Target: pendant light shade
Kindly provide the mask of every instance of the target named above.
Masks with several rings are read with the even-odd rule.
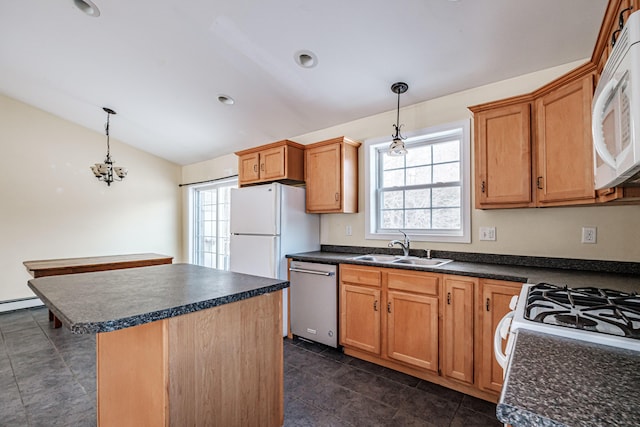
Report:
[[[392,92],[397,93],[397,118],[396,123],[394,126],[395,131],[395,135],[392,135],[392,141],[389,147],[388,154],[392,156],[403,156],[407,154],[407,151],[405,147],[404,140],[400,132],[401,125],[399,123],[400,95],[401,93],[405,93],[408,89],[408,85],[403,82],[395,82],[391,87]]]

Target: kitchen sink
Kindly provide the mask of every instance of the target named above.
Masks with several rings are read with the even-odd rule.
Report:
[[[452,259],[429,258],[414,257],[410,256],[409,257],[378,254],[368,254],[366,255],[362,255],[350,258],[350,259],[360,261],[366,261],[378,263],[399,264],[434,267],[438,267],[453,261]]]
[[[448,263],[454,261],[450,259],[430,258],[409,257],[405,258],[403,257],[395,260],[390,263],[397,264],[403,264],[423,266],[429,266],[434,267],[441,266]]]
[[[398,257],[393,255],[372,254],[368,254],[366,255],[357,256],[350,259],[355,260],[362,261],[379,262],[391,262],[399,258]]]

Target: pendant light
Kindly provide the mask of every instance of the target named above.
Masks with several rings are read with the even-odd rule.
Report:
[[[393,138],[389,148],[388,154],[392,156],[403,156],[407,154],[407,151],[404,143],[404,139],[400,133],[400,127],[403,126],[399,124],[400,95],[408,90],[408,85],[403,82],[395,82],[391,87],[392,92],[397,93],[397,118],[395,126],[394,124],[395,131],[395,135],[392,136]]]
[[[110,155],[109,127],[110,121],[110,115],[114,115],[117,113],[113,110],[105,107],[102,108],[107,114],[107,120],[105,128],[107,140],[107,154],[104,163],[97,163],[93,166],[90,167],[96,178],[100,181],[106,182],[108,186],[114,181],[122,181],[126,176],[128,172],[126,168],[113,166],[114,162]]]

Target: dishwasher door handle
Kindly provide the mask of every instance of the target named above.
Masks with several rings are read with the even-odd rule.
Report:
[[[289,268],[290,273],[291,272],[295,272],[308,274],[312,274],[326,276],[331,276],[335,275],[335,272],[329,272],[312,270],[295,268]]]

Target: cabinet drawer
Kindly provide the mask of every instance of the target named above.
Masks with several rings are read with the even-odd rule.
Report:
[[[380,287],[381,285],[381,276],[380,269],[372,267],[349,266],[342,264],[340,267],[340,281],[346,283],[352,283],[371,286]]]
[[[390,289],[401,290],[424,294],[431,295],[439,295],[439,286],[441,275],[437,274],[410,272],[406,272],[394,270],[388,270],[387,277],[388,288]]]

